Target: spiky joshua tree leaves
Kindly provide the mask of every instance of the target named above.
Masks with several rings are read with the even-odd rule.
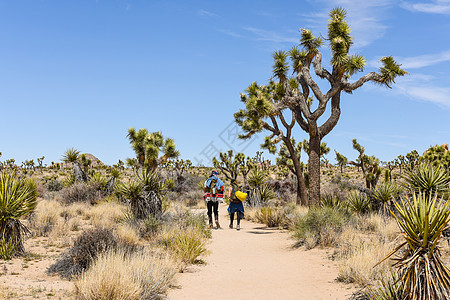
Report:
[[[331,51],[331,72],[322,67],[322,55],[319,49],[323,43],[322,39],[313,35],[311,31],[306,29],[301,29],[300,48],[296,46],[289,51],[278,51],[274,53],[273,77],[267,85],[258,85],[254,82],[247,90],[247,95],[242,95],[241,99],[245,105],[244,109],[235,114],[236,121],[247,133],[246,138],[265,129],[273,133],[268,137],[272,143],[282,140],[284,142],[291,139],[290,134],[281,132],[277,122],[281,122],[287,131],[291,131],[296,122],[308,135],[310,147],[308,167],[310,175],[310,204],[318,204],[320,200],[320,145],[322,140],[336,125],[340,116],[341,92],[351,93],[370,81],[388,87],[392,85],[396,77],[407,74],[392,57],[388,56],[381,59],[382,66],[378,72],[371,72],[350,83],[349,79],[358,72],[363,71],[366,61],[360,54],[351,54],[350,49],[353,43],[350,26],[345,22],[346,12],[343,8],[335,8],[330,11],[328,25],[328,35],[329,47]],[[312,72],[319,78],[329,83],[329,89],[323,92],[313,77]],[[320,125],[318,120],[327,110],[330,102],[331,115]],[[283,114],[286,110],[293,114],[291,121],[284,119]]]
[[[28,232],[28,230],[20,220],[20,219],[29,215],[35,209],[37,202],[37,196],[36,185],[31,181],[27,181],[18,177],[14,170],[5,169],[0,174],[0,241],[2,249],[2,258],[5,259],[10,258],[4,256],[11,256],[15,254],[22,254],[24,250],[22,238],[22,234]]]
[[[155,132],[149,133],[147,129],[142,128],[137,131],[133,127],[128,129],[128,133],[127,136],[134,151],[135,151],[138,164],[149,172],[153,171],[161,164],[171,158],[175,158],[179,156],[179,152],[176,148],[174,140],[169,138],[164,138],[161,132]],[[163,154],[160,156],[160,151]]]

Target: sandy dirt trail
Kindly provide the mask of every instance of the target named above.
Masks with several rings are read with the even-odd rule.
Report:
[[[291,248],[293,243],[287,232],[266,228],[262,225],[241,220],[241,231],[228,228],[229,222],[225,204],[219,206],[220,222],[223,229],[213,230],[212,239],[208,246],[210,253],[203,258],[206,264],[192,267],[186,272],[177,275],[176,280],[177,288],[170,290],[168,296],[169,300],[186,299],[297,299],[313,300],[320,299],[324,300],[347,299],[355,289],[348,285],[340,284],[335,281],[337,274],[336,264],[326,258],[326,252],[322,250],[307,250]]]

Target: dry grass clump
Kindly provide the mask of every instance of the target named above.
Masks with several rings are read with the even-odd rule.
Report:
[[[58,221],[62,208],[61,204],[54,200],[42,200],[38,202],[38,203],[34,212],[30,216],[28,220],[29,222],[29,228],[33,236],[47,236],[52,230],[55,225]]]
[[[204,195],[203,191],[199,190],[190,190],[183,194],[183,195],[181,198],[185,203],[188,207],[193,207],[198,205],[199,203],[204,201],[203,197]]]
[[[62,208],[61,215],[65,220],[68,220],[75,217],[80,217],[85,220],[89,219],[90,217],[87,213],[91,208],[92,206],[88,203],[79,202],[75,202]]]
[[[80,278],[75,281],[75,292],[78,299],[86,300],[101,299],[116,300],[159,299],[167,290],[177,270],[176,266],[170,256],[144,251],[130,254],[122,250],[110,251],[101,255],[85,273]]]
[[[258,210],[255,212],[254,217],[257,222],[265,224],[268,227],[277,227],[281,225],[282,225],[283,219],[283,212],[281,208],[273,207],[265,206],[267,207],[262,207]]]
[[[261,208],[253,207],[246,208],[245,214],[247,219],[255,222],[262,223],[269,227],[276,227],[291,228],[307,213],[309,209],[307,207],[301,206],[292,203],[286,205],[283,207],[278,207],[266,206]]]
[[[90,220],[92,225],[96,227],[108,227],[106,228],[114,227],[124,216],[124,212],[128,209],[125,205],[115,202],[102,202],[92,207],[86,212],[85,212],[87,216]]]
[[[341,234],[339,243],[337,256],[338,260],[339,270],[338,280],[347,283],[355,283],[361,286],[366,285],[381,279],[387,275],[391,270],[389,262],[385,261],[376,267],[374,266],[385,257],[392,249],[392,244],[379,236],[373,235],[374,236],[361,235],[361,232],[350,227],[346,227]]]
[[[206,252],[206,245],[207,239],[211,237],[211,233],[207,226],[206,216],[203,214],[195,214],[188,211],[185,211],[180,213],[172,215],[169,220],[165,220],[160,230],[157,235],[156,240],[173,253],[177,261],[181,262],[180,269],[181,271],[189,264],[197,262],[199,256]]]
[[[140,236],[139,234],[133,226],[129,224],[123,224],[119,226],[114,230],[114,234],[118,241],[123,244],[128,245],[138,245],[140,242]]]

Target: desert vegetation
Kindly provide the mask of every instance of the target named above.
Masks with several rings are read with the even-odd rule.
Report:
[[[332,164],[327,157],[332,147],[323,141],[339,121],[341,92],[351,93],[370,81],[389,88],[397,77],[408,73],[390,56],[382,57],[379,72],[372,72],[350,82],[352,76],[363,70],[366,62],[363,56],[349,53],[353,42],[343,8],[330,10],[327,39],[331,53],[331,70],[323,69],[321,49],[325,40],[306,29],[301,29],[300,46],[274,52],[273,74],[266,86],[253,83],[240,95],[244,107],[233,116],[244,133],[239,138],[247,139],[262,131],[269,133],[261,147],[276,155],[275,161],[265,160],[263,151],[248,155],[228,150],[213,158],[209,167],[194,166],[190,160],[184,160],[173,139],[164,136],[162,132],[131,128],[125,134],[136,156],[107,167],[92,155],[69,147],[58,163],[44,164],[45,156],[28,160],[17,166],[13,158],[0,163],[0,257],[4,264],[2,276],[16,276],[18,272],[8,270],[8,262],[20,264],[22,271],[31,267],[31,262],[45,262],[39,275],[60,280],[70,287],[57,290],[24,291],[0,286],[0,297],[9,298],[30,296],[87,299],[163,299],[177,274],[184,272],[194,264],[199,264],[208,252],[208,240],[212,235],[206,220],[203,197],[203,183],[214,168],[229,187],[231,180],[237,180],[248,195],[246,202],[246,219],[289,232],[298,251],[307,251],[314,248],[326,248],[338,266],[337,281],[359,287],[352,299],[446,299],[450,297],[449,245],[450,189],[450,154],[447,144],[432,146],[421,155],[415,149],[386,163],[366,151],[361,143],[353,139],[354,158],[347,158],[334,148],[336,164]],[[309,136],[301,141],[293,135],[297,126]],[[328,90],[322,90],[314,78],[325,80],[329,85]],[[328,108],[330,116],[319,125],[319,120]]]

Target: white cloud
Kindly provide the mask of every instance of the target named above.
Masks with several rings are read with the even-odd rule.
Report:
[[[423,55],[414,57],[404,58],[399,58],[398,60],[402,65],[405,69],[412,69],[425,67],[437,64],[443,62],[450,61],[450,50],[448,50],[437,54],[425,55]]]
[[[400,93],[409,97],[420,100],[434,103],[447,108],[450,108],[450,87],[442,87],[435,84],[432,81],[434,77],[427,75],[419,74],[417,75],[411,75],[405,78],[400,78],[395,86],[395,90]]]
[[[411,11],[418,12],[428,13],[445,14],[450,14],[450,1],[446,0],[435,0],[430,3],[428,2],[421,2],[412,4],[412,3],[404,1],[401,5],[404,8]]]
[[[208,17],[213,17],[218,16],[214,13],[203,9],[200,10],[196,13],[201,16]]]
[[[277,43],[298,43],[298,37],[292,36],[285,36],[276,32],[272,31],[265,30],[252,27],[244,27],[244,31],[245,30],[251,33],[255,36],[256,36],[256,40],[267,41]]]

